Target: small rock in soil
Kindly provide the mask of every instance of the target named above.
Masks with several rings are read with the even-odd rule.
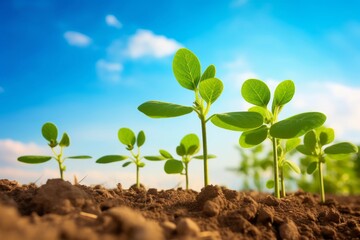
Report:
[[[279,229],[279,233],[282,240],[298,240],[300,237],[299,232],[296,225],[295,224],[292,220],[289,220],[280,225]]]
[[[179,220],[177,224],[177,231],[179,235],[184,236],[195,237],[199,236],[200,232],[200,228],[198,226],[194,221],[189,218],[183,218]]]
[[[211,200],[209,200],[205,202],[203,209],[204,214],[209,217],[217,216],[219,214],[220,210],[220,206],[215,202]]]
[[[176,224],[172,222],[168,221],[163,221],[165,222],[161,222],[160,225],[162,228],[164,232],[165,236],[166,239],[170,239],[173,238],[176,233]]]

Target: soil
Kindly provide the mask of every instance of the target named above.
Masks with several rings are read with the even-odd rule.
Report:
[[[191,190],[176,189],[164,190],[137,188],[123,189],[120,183],[116,189],[106,189],[100,185],[92,187],[81,185],[73,185],[69,182],[58,179],[49,179],[46,184],[39,187],[34,184],[21,185],[15,181],[5,180],[0,180],[0,239],[9,240],[25,240],[29,239],[44,240],[61,239],[88,240],[107,240],[118,239],[151,240],[174,239],[184,240],[197,239],[285,239],[289,240],[322,239],[360,239],[360,196],[327,196],[327,202],[321,205],[318,195],[299,191],[281,199],[277,199],[270,194],[255,192],[240,192],[217,186],[210,185],[198,192]]]

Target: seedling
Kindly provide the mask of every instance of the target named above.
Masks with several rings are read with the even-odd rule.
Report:
[[[189,164],[192,159],[203,159],[203,155],[193,156],[198,153],[200,149],[200,142],[198,136],[195,134],[189,134],[184,136],[181,141],[179,146],[177,146],[176,151],[177,155],[181,156],[181,160],[174,158],[168,151],[164,150],[159,150],[160,156],[145,156],[144,158],[151,161],[159,161],[166,160],[164,167],[164,171],[168,174],[180,174],[185,176],[186,184],[186,189],[189,190]],[[216,157],[213,155],[209,154],[207,159]]]
[[[95,163],[105,164],[124,160],[129,159],[129,161],[126,161],[121,167],[126,167],[134,163],[136,167],[136,185],[139,189],[140,185],[139,176],[139,170],[145,166],[145,162],[142,162],[142,157],[140,153],[140,149],[145,142],[145,133],[141,130],[136,137],[134,133],[131,129],[127,128],[120,128],[118,132],[118,138],[120,142],[126,146],[126,150],[130,151],[131,156],[119,155],[107,155],[100,158]],[[133,151],[135,147],[135,142],[137,147],[137,152]]]
[[[319,127],[325,122],[326,118],[324,114],[317,112],[312,112],[302,113],[278,122],[278,116],[285,104],[291,101],[295,92],[295,86],[292,80],[286,80],[282,82],[276,87],[270,111],[267,106],[270,101],[271,95],[269,88],[263,81],[255,79],[248,79],[242,84],[241,93],[244,99],[255,106],[251,107],[248,112],[233,112],[214,115],[211,119],[212,123],[219,127],[230,130],[243,131],[240,137],[239,142],[240,146],[245,147],[252,147],[262,143],[267,138],[271,140],[273,149],[273,165],[275,196],[280,199],[279,176],[279,157],[278,155],[279,143],[278,139],[288,139],[300,137],[310,130]]]
[[[46,156],[28,155],[19,157],[17,160],[21,162],[32,164],[37,164],[46,162],[54,158],[58,163],[60,174],[61,179],[63,179],[63,172],[67,169],[63,162],[67,159],[88,159],[92,157],[85,155],[65,157],[63,155],[63,151],[65,147],[69,147],[70,143],[70,139],[67,133],[63,133],[62,137],[59,143],[57,140],[58,134],[58,130],[56,126],[52,123],[48,122],[42,126],[42,135],[48,142],[49,148],[50,146],[52,153],[53,151],[54,156]],[[56,147],[59,147],[59,152],[56,151]]]
[[[202,132],[203,155],[204,173],[204,184],[206,187],[209,183],[208,170],[208,155],[207,142],[206,123],[211,118],[207,118],[211,105],[216,101],[221,94],[223,89],[223,84],[220,79],[215,78],[215,66],[213,65],[208,66],[202,74],[200,63],[196,55],[189,50],[184,48],[177,51],[174,57],[173,64],[173,71],[176,79],[180,85],[186,89],[193,91],[195,95],[195,98],[192,106],[184,106],[176,104],[157,101],[149,101],[142,104],[137,109],[146,115],[153,118],[165,118],[176,117],[188,114],[194,111],[200,119]]]
[[[323,165],[327,160],[334,159],[340,159],[348,157],[351,154],[358,152],[358,147],[348,142],[342,142],[331,145],[324,148],[324,146],[329,144],[333,142],[335,137],[334,130],[331,128],[321,127],[310,131],[306,133],[303,140],[304,144],[298,146],[296,149],[303,154],[312,157],[314,160],[308,165],[307,170],[307,174],[313,174],[317,169],[319,174],[319,182],[321,194],[321,202],[325,203],[325,196],[323,176]]]

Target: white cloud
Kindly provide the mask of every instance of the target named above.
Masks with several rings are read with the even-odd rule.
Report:
[[[92,41],[92,39],[86,35],[79,32],[73,31],[68,31],[64,33],[64,36],[65,40],[69,43],[67,44],[78,47],[86,47],[90,45]]]
[[[11,163],[15,163],[18,157],[22,155],[33,155],[42,154],[46,151],[45,148],[38,145],[34,143],[24,143],[10,139],[0,139],[0,163],[2,162]]]
[[[123,69],[123,67],[121,63],[115,62],[110,62],[103,59],[101,59],[97,61],[96,66],[97,73],[99,78],[104,81],[113,82],[119,82],[121,77],[121,73]]]
[[[179,43],[173,39],[170,39],[162,35],[155,35],[152,31],[140,29],[132,36],[129,40],[127,51],[128,56],[135,59],[147,56],[158,58],[166,57],[172,54],[182,46]]]
[[[105,22],[106,20],[107,25],[117,28],[121,28],[122,27],[122,23],[113,15],[110,14],[105,17]]]

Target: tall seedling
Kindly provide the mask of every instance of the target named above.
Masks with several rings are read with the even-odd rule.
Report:
[[[168,174],[180,174],[185,176],[186,185],[186,189],[189,190],[189,164],[192,159],[203,159],[203,155],[199,155],[195,156],[200,150],[200,143],[199,139],[197,135],[192,133],[187,135],[183,137],[180,143],[176,148],[176,152],[182,159],[177,159],[172,156],[168,151],[164,150],[159,150],[160,156],[145,156],[144,158],[151,161],[159,161],[166,160],[164,167],[164,171]],[[215,158],[214,155],[209,154],[207,158]]]
[[[131,129],[127,128],[121,128],[118,132],[118,138],[120,142],[126,146],[126,150],[130,151],[131,156],[119,155],[107,155],[100,158],[95,163],[105,164],[124,160],[128,159],[131,161],[126,161],[121,167],[126,167],[131,164],[135,164],[136,168],[136,185],[139,189],[140,186],[139,173],[140,168],[144,167],[146,163],[142,162],[142,157],[140,153],[140,148],[145,142],[145,133],[141,130],[136,137],[134,133]],[[137,152],[134,152],[135,143],[137,147]]]
[[[67,169],[63,162],[67,159],[88,159],[92,157],[85,155],[65,157],[63,156],[63,152],[64,148],[70,146],[70,139],[67,133],[63,133],[62,137],[59,143],[57,140],[58,136],[58,130],[56,126],[52,123],[48,122],[42,126],[42,133],[43,137],[47,140],[52,152],[53,152],[54,156],[43,156],[29,155],[18,157],[18,161],[25,163],[33,164],[37,164],[47,162],[53,158],[57,161],[59,168],[60,176],[63,180],[63,172]],[[57,146],[59,148],[58,153],[56,150]]]
[[[324,114],[317,112],[309,112],[296,115],[278,122],[278,116],[285,104],[291,101],[295,92],[295,84],[290,80],[286,80],[280,83],[275,90],[273,99],[271,109],[267,109],[271,98],[271,94],[269,88],[263,81],[255,79],[248,79],[243,84],[241,90],[241,94],[246,101],[254,105],[247,112],[227,113],[214,115],[211,119],[212,123],[219,127],[231,130],[242,131],[239,141],[240,146],[245,147],[252,147],[262,143],[266,139],[270,139],[273,147],[273,165],[275,196],[280,199],[279,176],[279,157],[278,153],[281,148],[279,139],[288,139],[300,137],[308,131],[320,126],[325,122],[326,118]],[[247,125],[239,124],[241,121],[250,123]],[[250,112],[257,115],[249,115]],[[249,126],[251,124],[256,126]]]
[[[331,128],[321,127],[314,130],[307,132],[304,137],[304,144],[297,146],[297,150],[303,154],[311,157],[314,160],[307,166],[307,174],[313,174],[317,169],[319,176],[320,191],[321,197],[321,202],[325,202],[325,196],[323,176],[323,164],[328,160],[338,159],[342,159],[347,157],[351,154],[359,152],[357,146],[353,145],[352,143],[346,142],[337,143],[324,148],[324,146],[329,144],[333,142],[335,137],[334,130]]]
[[[186,89],[194,92],[194,101],[192,106],[184,106],[171,103],[156,101],[149,101],[142,104],[137,109],[146,115],[153,118],[165,118],[176,117],[188,114],[194,111],[198,116],[200,120],[202,132],[204,175],[204,184],[206,187],[209,183],[208,170],[208,164],[206,124],[209,119],[207,116],[211,106],[218,98],[221,94],[223,89],[223,84],[220,79],[215,78],[215,66],[213,65],[208,66],[202,74],[200,63],[196,55],[189,50],[184,48],[177,50],[173,60],[173,72],[179,84]]]

